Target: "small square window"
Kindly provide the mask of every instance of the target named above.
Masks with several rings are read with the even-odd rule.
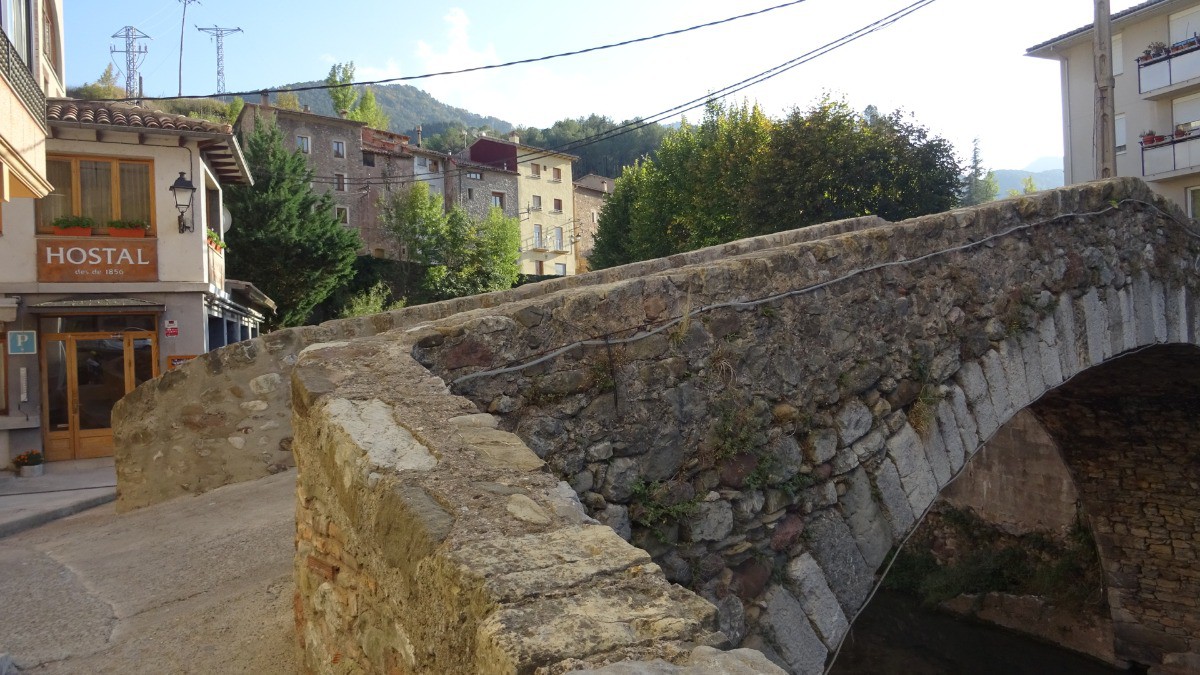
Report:
[[[375,154],[370,152],[363,152],[363,166],[374,167],[375,165]]]
[[[505,197],[504,193],[498,192],[491,192],[491,205],[503,209],[504,207]]]
[[[424,168],[428,166],[428,159],[425,157],[418,157],[415,164],[419,167]]]
[[[532,196],[531,210],[540,211],[542,208],[541,196],[537,195]]]
[[[555,263],[554,267],[555,269],[555,275],[561,276],[565,276],[567,274],[566,263]]]
[[[335,182],[335,190],[343,192],[346,191],[347,187],[346,175],[338,173],[334,174]]]
[[[560,167],[556,167],[552,169],[552,179],[556,182],[561,182],[562,178],[562,171]]]
[[[310,137],[299,135],[296,138],[296,146],[299,151],[304,154],[310,154]]]
[[[481,172],[469,171],[466,174],[467,178],[472,179],[478,180],[482,180],[482,176]]]
[[[554,203],[553,210],[554,213],[562,213],[563,207],[563,201],[560,199],[554,199]]]
[[[431,172],[439,172],[439,163],[435,160],[431,160],[429,163],[429,168]]]
[[[540,178],[541,170],[541,166],[538,164],[530,164],[530,178]]]
[[[335,217],[338,223],[345,225],[349,225],[349,211],[348,207],[340,206],[335,206],[334,211]]]
[[[344,141],[334,140],[333,143],[333,153],[335,158],[346,158],[346,146]]]

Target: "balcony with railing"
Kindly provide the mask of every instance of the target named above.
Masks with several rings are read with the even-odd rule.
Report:
[[[12,43],[4,32],[0,29],[0,72],[12,88],[22,100],[43,129],[47,129],[46,118],[46,97],[32,73],[29,66],[22,57],[18,48]]]
[[[1200,38],[1194,36],[1168,46],[1158,43],[1156,49],[1150,49],[1138,58],[1139,92],[1144,95],[1152,95],[1178,92],[1187,83],[1200,85]]]
[[[1173,136],[1145,136],[1142,140],[1142,175],[1146,177],[1163,176],[1192,169],[1200,171],[1200,129],[1185,129],[1176,132]]]

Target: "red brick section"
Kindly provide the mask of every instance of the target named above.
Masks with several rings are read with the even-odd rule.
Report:
[[[1118,655],[1144,663],[1159,663],[1168,654],[1200,653],[1200,503],[1200,457],[1194,448],[1200,429],[1200,348],[1174,346],[1153,348],[1087,372],[1045,398],[1033,408],[1059,444],[1077,482],[1085,514],[1090,518],[1105,571]]]

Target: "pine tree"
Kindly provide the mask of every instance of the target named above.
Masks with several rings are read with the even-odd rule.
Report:
[[[971,206],[981,204],[995,199],[999,190],[993,171],[985,171],[981,159],[978,139],[974,139],[971,162],[963,182],[961,201],[962,206]]]
[[[310,186],[313,176],[305,159],[297,153],[285,150],[282,134],[277,127],[256,117],[254,131],[245,140],[245,156],[255,180],[253,186],[233,186],[227,190],[227,204],[233,217],[234,226],[226,236],[230,246],[226,256],[228,276],[253,282],[278,304],[277,314],[267,321],[271,328],[303,325],[314,306],[351,278],[355,254],[362,245],[357,233],[340,225],[334,215],[332,198],[327,194],[317,195]]]

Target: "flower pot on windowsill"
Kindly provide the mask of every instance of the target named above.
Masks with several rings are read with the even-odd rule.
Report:
[[[209,241],[208,244],[209,248],[218,253],[223,255],[225,248],[225,246]]]
[[[21,477],[36,477],[44,475],[44,464],[37,464],[35,465],[25,465],[18,467],[18,475]]]
[[[63,227],[54,226],[52,229],[53,234],[60,236],[70,236],[74,237],[91,236],[92,232],[92,228],[79,226]]]
[[[141,228],[115,228],[111,227],[107,230],[110,237],[127,238],[146,238],[146,230]]]

